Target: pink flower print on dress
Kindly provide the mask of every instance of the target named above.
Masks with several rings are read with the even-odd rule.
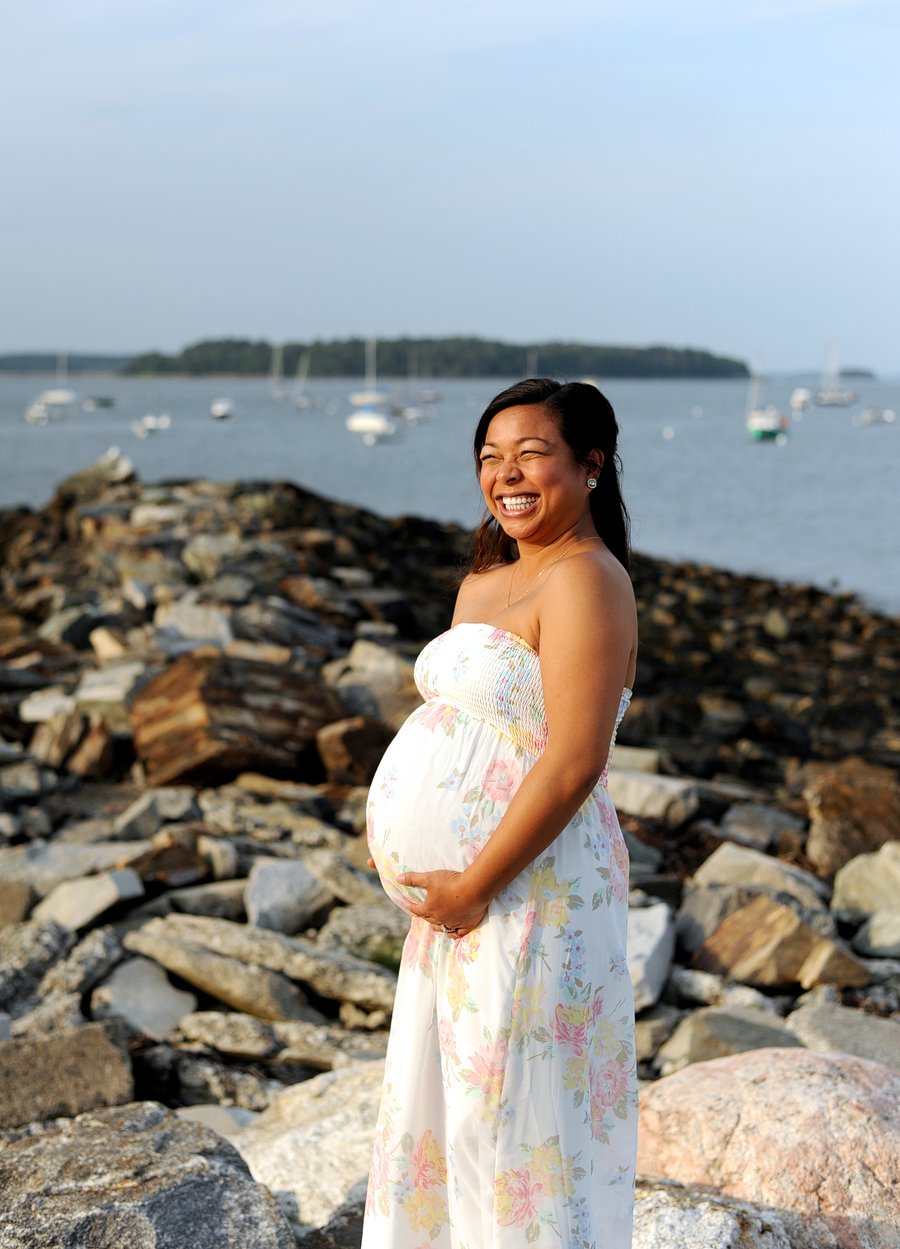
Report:
[[[552,1025],[553,1038],[556,1042],[573,1050],[576,1055],[583,1054],[588,1044],[587,1026],[588,1022],[588,1009],[586,1004],[579,1003],[575,1004],[557,1004]]]
[[[449,1058],[455,1053],[456,1045],[455,1033],[451,1022],[446,1019],[441,1019],[438,1024],[439,1043],[441,1052],[444,1058]]]
[[[610,881],[614,899],[619,902],[624,901],[628,894],[629,862],[629,856],[625,842],[620,832],[616,830],[611,842],[612,859]]]
[[[430,1129],[424,1132],[415,1149],[412,1160],[416,1189],[427,1189],[435,1185],[446,1183],[446,1162],[437,1139]]]
[[[522,772],[520,767],[512,761],[499,758],[489,765],[482,779],[481,785],[486,795],[496,803],[509,803],[522,781]]]
[[[481,945],[481,927],[472,930],[465,936],[456,941],[454,948],[457,959],[464,964],[472,963],[477,958]]]
[[[596,1138],[603,1134],[603,1120],[606,1110],[616,1105],[628,1091],[628,1074],[624,1065],[610,1061],[599,1067],[593,1065],[590,1071],[590,1090],[592,1135]]]
[[[505,1075],[507,1058],[507,1045],[501,1041],[497,1046],[488,1043],[469,1056],[469,1067],[459,1072],[470,1087],[470,1092],[479,1094],[484,1103],[484,1109],[489,1113],[480,1117],[491,1118],[499,1103]]]
[[[452,723],[457,712],[453,706],[439,699],[434,699],[427,703],[418,716],[417,721],[420,726],[433,733],[440,728],[446,729]]]
[[[545,1195],[544,1183],[528,1169],[508,1171],[498,1176],[495,1183],[495,1219],[500,1226],[522,1227],[532,1223],[536,1219]]]

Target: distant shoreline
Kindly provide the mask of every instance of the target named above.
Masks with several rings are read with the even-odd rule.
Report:
[[[699,349],[654,345],[643,347],[596,345],[572,342],[516,344],[474,337],[379,339],[377,346],[378,373],[382,377],[420,382],[458,378],[545,376],[568,378],[712,379],[749,377],[746,362]],[[342,340],[273,344],[263,340],[226,339],[198,342],[173,355],[153,351],[132,356],[73,353],[67,360],[69,373],[100,375],[198,377],[264,377],[273,373],[291,378],[300,373],[317,379],[361,377],[365,371],[365,341],[359,337]],[[50,353],[19,353],[0,356],[0,373],[33,374],[55,372],[58,358]]]

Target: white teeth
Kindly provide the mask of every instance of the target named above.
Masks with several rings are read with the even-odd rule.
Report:
[[[502,502],[505,510],[510,511],[521,511],[526,510],[534,504],[537,499],[537,495],[526,495],[524,496],[509,496],[503,497]]]

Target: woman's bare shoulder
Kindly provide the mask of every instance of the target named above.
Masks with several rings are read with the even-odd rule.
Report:
[[[454,622],[459,622],[473,608],[477,617],[481,607],[486,606],[482,601],[491,598],[500,575],[504,569],[509,569],[509,564],[498,563],[483,571],[467,573],[460,585],[457,595]],[[494,613],[490,610],[489,615]]]

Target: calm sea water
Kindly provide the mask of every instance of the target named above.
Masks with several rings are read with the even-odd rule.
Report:
[[[815,409],[793,426],[786,446],[749,443],[743,425],[746,383],[726,381],[620,381],[601,384],[621,420],[625,494],[632,514],[636,547],[648,553],[860,592],[876,607],[900,613],[900,424],[869,426],[852,423],[865,407],[900,409],[900,381],[860,381],[860,401],[851,409]],[[287,397],[276,403],[263,380],[94,379],[75,382],[80,396],[109,395],[116,401],[113,410],[83,411],[40,428],[26,424],[23,411],[51,379],[0,378],[0,506],[45,503],[57,481],[116,445],[133,460],[142,481],[177,477],[286,478],[326,495],[388,515],[408,513],[471,525],[482,512],[471,460],[471,435],[481,408],[503,385],[495,379],[443,382],[434,421],[404,430],[401,439],[367,447],[344,427],[358,381],[313,381],[308,389],[315,409],[299,413]],[[172,427],[140,441],[129,424],[145,414],[169,413]],[[765,398],[785,411],[797,378],[770,381]],[[235,419],[218,423],[208,415],[211,401],[228,396],[236,403]]]

